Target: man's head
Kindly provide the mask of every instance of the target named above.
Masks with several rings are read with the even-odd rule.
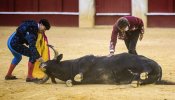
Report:
[[[117,27],[120,31],[124,32],[122,31],[127,31],[129,28],[129,23],[127,19],[123,17],[122,17],[118,19],[117,22]]]
[[[41,19],[39,22],[39,30],[40,32],[44,32],[45,30],[49,30],[51,26],[50,25],[49,21],[46,19]]]

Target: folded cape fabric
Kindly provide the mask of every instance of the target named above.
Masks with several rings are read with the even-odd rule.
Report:
[[[48,40],[46,35],[44,34],[46,33],[39,33],[38,36],[36,44],[36,47],[39,53],[42,57],[44,61],[50,60],[50,53],[48,45],[47,47],[48,43]],[[34,65],[33,76],[37,78],[43,78],[44,77],[44,73],[39,69],[40,62],[36,61]]]

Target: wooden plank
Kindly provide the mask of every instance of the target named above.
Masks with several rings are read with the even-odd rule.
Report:
[[[160,1],[154,0],[148,0],[148,12],[173,12],[173,8],[175,5],[173,5],[173,2],[175,2],[175,0],[158,0]]]
[[[38,11],[38,5],[37,7],[38,3],[38,0],[15,0],[14,5],[15,11]]]
[[[14,11],[14,0],[0,0],[0,11]]]
[[[79,12],[79,0],[63,0],[63,6],[62,11],[65,12]]]
[[[62,10],[62,1],[64,0],[46,0],[42,1],[44,0],[39,0],[39,11],[43,11],[41,12],[46,11],[52,11],[53,13],[53,11],[57,12],[61,12]]]
[[[119,17],[122,17],[120,16],[96,16],[95,19],[95,25],[113,25]]]
[[[131,11],[131,0],[97,0],[95,1],[96,5],[96,12],[99,13],[109,13],[107,12],[112,13],[130,13]]]
[[[158,27],[171,28],[175,28],[175,23],[174,22],[175,18],[175,14],[174,16],[164,16],[158,15],[160,16],[148,16],[147,19],[148,23],[148,27]]]
[[[97,0],[95,1],[96,7],[96,12],[95,21],[95,25],[113,25],[119,17],[129,15],[131,15],[131,0]]]
[[[43,15],[45,14],[40,15],[36,15],[32,14],[34,15],[22,14],[19,15],[15,14],[0,14],[0,26],[16,26],[18,25],[23,21],[27,19],[33,19],[38,21],[43,18],[45,18],[49,20],[51,24],[51,25],[56,26],[62,26],[77,27],[78,25],[78,19],[79,19],[78,15],[74,15],[70,16],[66,15],[54,15],[50,14],[49,16],[49,14]]]

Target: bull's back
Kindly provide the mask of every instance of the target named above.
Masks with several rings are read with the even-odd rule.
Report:
[[[158,80],[158,79],[161,75],[161,67],[154,61],[146,57],[142,56],[135,55],[126,53],[122,53],[122,54],[115,55],[110,57],[104,56],[99,56],[101,57],[90,55],[92,56],[85,56],[79,59],[79,64],[81,68],[80,69],[84,70],[84,80],[81,82],[84,83],[107,83],[107,84],[116,82],[114,78],[115,77],[114,74],[117,73],[122,73],[118,75],[124,76],[123,72],[129,73],[125,70],[127,70],[133,67],[135,70],[136,68],[136,72],[140,73],[146,69],[144,68],[150,68],[151,70],[151,74],[157,76],[150,80],[154,80],[151,82],[154,82]],[[130,77],[125,79],[124,81],[130,80]]]

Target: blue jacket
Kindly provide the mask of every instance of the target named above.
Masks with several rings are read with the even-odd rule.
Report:
[[[30,56],[31,54],[30,58],[34,60],[38,59],[40,56],[40,54],[39,54],[35,45],[37,40],[39,28],[38,27],[38,23],[32,20],[27,20],[29,21],[25,21],[16,29],[16,33],[12,39],[10,43],[11,47],[15,50],[19,49],[19,47],[18,49],[19,45],[27,44],[25,45],[29,46],[30,52],[31,53]]]

